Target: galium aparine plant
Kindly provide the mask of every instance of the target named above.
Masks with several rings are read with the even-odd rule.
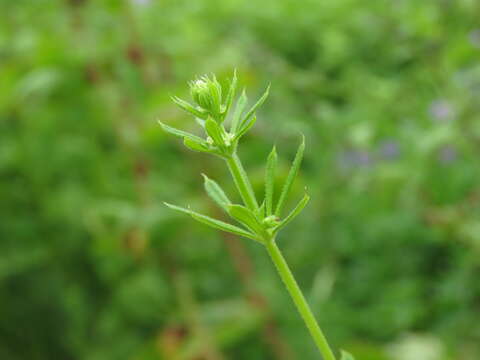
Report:
[[[304,208],[309,200],[309,196],[305,194],[295,207],[284,217],[284,210],[286,201],[300,167],[305,148],[303,137],[285,182],[276,203],[274,203],[274,180],[277,163],[277,155],[275,146],[268,156],[265,173],[265,195],[261,202],[257,201],[250,181],[237,153],[240,139],[250,130],[257,120],[256,111],[265,101],[269,92],[269,87],[255,104],[247,112],[247,97],[244,89],[232,109],[238,84],[235,71],[225,94],[215,76],[203,76],[189,83],[193,104],[176,97],[171,98],[179,107],[194,116],[205,133],[205,138],[174,128],[160,122],[161,127],[167,132],[183,139],[184,145],[194,151],[215,155],[225,161],[231,174],[243,204],[234,204],[218,183],[204,175],[204,186],[209,197],[231,217],[238,225],[231,224],[194,211],[190,209],[166,203],[169,208],[189,215],[198,221],[217,229],[256,241],[265,247],[324,360],[336,360],[335,356],[329,345],[275,240],[280,230],[295,218]],[[353,360],[353,356],[342,350],[342,360]]]

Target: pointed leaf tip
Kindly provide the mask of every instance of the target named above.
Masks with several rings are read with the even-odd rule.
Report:
[[[172,209],[189,215],[196,220],[209,226],[226,232],[241,236],[263,243],[263,241],[257,236],[243,229],[233,225],[210,217],[193,211],[192,210],[181,207],[164,202],[165,205]]]
[[[164,131],[178,137],[185,138],[187,138],[195,142],[200,143],[204,143],[205,141],[201,138],[195,135],[179,129],[174,128],[163,123],[159,120],[158,121],[158,122]]]
[[[222,121],[224,120],[229,110],[230,109],[234,99],[237,87],[237,72],[235,68],[234,70],[232,80],[231,80],[229,89],[225,100],[225,107],[224,112],[222,116]]]
[[[189,213],[189,210],[185,208],[180,207],[166,202],[163,203],[169,208],[180,212],[187,213]]]
[[[171,100],[178,106],[183,110],[188,112],[199,118],[204,118],[205,114],[194,106],[188,102],[176,96],[170,96]]]
[[[276,148],[274,144],[271,152],[268,156],[267,161],[265,177],[265,204],[267,217],[268,216],[272,215],[273,209],[274,183],[275,185],[275,175],[277,164],[277,157]]]
[[[264,93],[248,112],[245,116],[241,121],[238,128],[240,129],[240,132],[244,127],[248,126],[250,118],[254,115],[256,111],[265,101],[269,94],[270,85],[268,85],[268,86]]]
[[[310,195],[306,194],[304,196],[291,212],[289,213],[285,219],[280,222],[280,223],[275,229],[276,232],[287,225],[289,223],[298,216],[308,203],[310,199]]]
[[[341,350],[341,360],[355,360],[353,356],[349,353],[343,350]]]
[[[203,174],[204,180],[204,187],[207,194],[216,204],[222,208],[228,213],[228,206],[232,203],[228,197],[218,183],[211,179],[207,175]]]

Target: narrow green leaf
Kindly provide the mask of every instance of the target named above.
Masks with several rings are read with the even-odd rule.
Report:
[[[270,85],[269,85],[264,93],[251,109],[248,112],[242,120],[239,127],[241,130],[254,114],[257,109],[264,103],[269,94]]]
[[[239,127],[240,119],[243,112],[247,103],[247,97],[244,88],[241,95],[237,101],[234,113],[233,114],[231,125],[231,132],[234,133],[236,132],[238,127]]]
[[[254,232],[260,235],[263,231],[263,227],[258,221],[254,213],[249,209],[243,206],[235,204],[231,204],[233,205],[228,205],[228,212],[231,217],[238,221],[246,226]]]
[[[208,135],[213,139],[214,143],[218,146],[224,146],[224,140],[222,135],[223,131],[222,127],[216,121],[209,117],[206,121],[205,124],[205,129]]]
[[[205,141],[201,138],[197,136],[181,130],[171,127],[165,124],[160,121],[158,121],[163,130],[173,135],[183,138],[188,138],[198,143],[204,143]]]
[[[301,201],[297,204],[295,208],[291,211],[285,219],[281,221],[279,225],[275,228],[275,232],[279,230],[285,226],[295,218],[303,209],[307,204],[310,198],[307,194],[305,194]]]
[[[222,88],[218,81],[217,80],[215,74],[212,74],[212,80],[207,82],[210,94],[210,98],[212,102],[213,106],[214,113],[219,116],[221,116],[222,106]]]
[[[275,212],[276,216],[280,217],[282,211],[285,205],[286,198],[290,192],[292,185],[297,174],[298,173],[303,156],[305,147],[305,140],[302,135],[302,141],[298,149],[290,170],[281,192],[277,205]]]
[[[211,199],[226,211],[228,212],[228,206],[231,202],[223,190],[218,184],[218,183],[213,180],[208,178],[205,174],[202,174],[204,178],[204,186],[207,193]]]
[[[341,350],[341,360],[355,360],[353,356],[349,353],[343,350]]]
[[[263,242],[258,236],[240,228],[236,226],[224,222],[190,210],[182,207],[177,206],[167,203],[165,203],[166,206],[174,210],[187,214],[191,216],[196,220],[209,226],[226,232],[241,236],[263,243]]]
[[[223,121],[230,108],[234,98],[237,86],[237,75],[236,68],[234,71],[232,80],[230,84],[229,90],[226,97],[224,113],[222,117],[222,121]]]
[[[249,122],[245,124],[244,125],[239,131],[235,134],[234,141],[236,141],[240,138],[247,132],[250,130],[250,129],[255,123],[257,119],[256,116],[253,116]]]
[[[277,165],[277,155],[275,146],[274,146],[267,159],[266,171],[265,178],[265,196],[266,216],[272,215],[273,207],[274,184],[276,167]]]
[[[203,142],[198,142],[192,139],[185,137],[184,140],[184,145],[190,149],[194,151],[201,152],[211,152],[206,142],[202,141]]]
[[[171,99],[182,109],[190,113],[199,118],[204,118],[208,115],[206,113],[199,110],[189,103],[175,96],[172,96]]]

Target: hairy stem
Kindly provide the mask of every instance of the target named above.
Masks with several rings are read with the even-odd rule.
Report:
[[[235,152],[233,155],[226,159],[227,164],[230,171],[234,180],[236,186],[245,204],[250,210],[254,210],[258,208],[257,200],[256,199],[251,184],[239,158]]]
[[[287,263],[280,250],[276,244],[274,239],[269,239],[266,243],[266,247],[272,260],[276,267],[278,272],[299,312],[303,319],[315,343],[324,360],[335,360],[335,357],[327,341],[314,316],[306,300],[293,275]]]

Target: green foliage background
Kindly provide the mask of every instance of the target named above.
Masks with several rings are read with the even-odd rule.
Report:
[[[295,193],[299,199],[306,185],[313,199],[304,214],[284,231],[279,242],[331,343],[355,354],[359,360],[471,360],[480,359],[480,170],[479,166],[480,142],[480,2],[473,0],[324,0],[202,1],[168,0],[97,1],[91,0],[0,0],[0,358],[5,360],[76,359],[101,360],[318,359],[315,348],[263,249],[252,242],[226,237],[164,208],[164,200],[221,216],[203,192],[201,171],[233,191],[233,184],[220,160],[186,151],[180,141],[162,133],[155,119],[186,130],[195,126],[190,117],[176,109],[168,97],[173,94],[188,97],[187,81],[199,74],[215,72],[223,82],[235,67],[252,100],[271,82],[271,96],[262,109],[255,129],[242,142],[240,151],[258,193],[262,194],[263,166],[272,144],[276,142],[281,162],[280,185],[302,133],[307,137],[307,152]]]

